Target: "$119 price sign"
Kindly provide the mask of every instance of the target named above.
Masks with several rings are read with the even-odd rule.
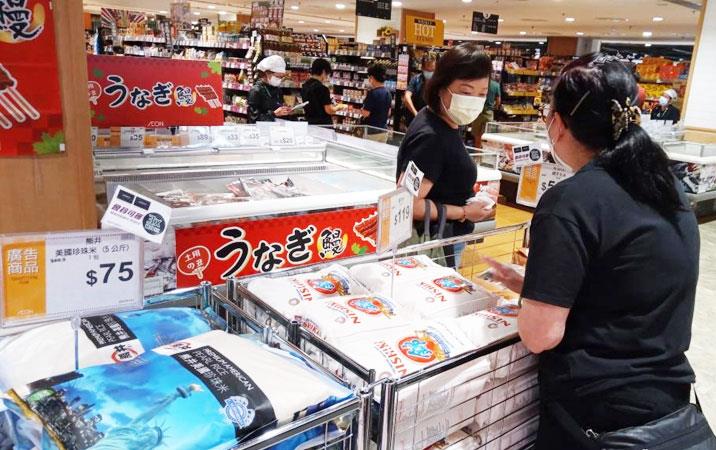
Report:
[[[380,197],[378,201],[378,222],[377,251],[381,253],[388,250],[397,248],[398,245],[407,240],[412,236],[413,219],[413,195],[406,189],[402,187]]]
[[[0,312],[3,325],[22,324],[108,313],[124,310],[141,308],[143,304],[143,241],[134,235],[114,230],[65,233],[50,233],[8,237],[0,240],[2,263],[2,308]]]

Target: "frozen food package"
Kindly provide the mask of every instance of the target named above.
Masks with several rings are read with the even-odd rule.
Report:
[[[496,306],[468,315],[459,318],[455,322],[459,327],[469,338],[475,348],[479,348],[484,347],[505,338],[517,336],[518,331],[517,320],[520,307],[516,304],[505,304],[500,306]]]
[[[306,305],[318,299],[343,295],[369,295],[368,291],[352,277],[349,271],[340,265],[335,264],[319,271],[287,277],[262,277],[249,281],[247,289],[282,315],[290,319],[305,316]]]
[[[155,349],[130,362],[91,367],[14,387],[6,404],[12,413],[21,419],[16,429],[25,435],[29,429],[40,430],[33,439],[37,448],[50,449],[54,448],[106,450],[167,448],[174,450],[224,449],[254,438],[277,427],[352,397],[349,390],[310,367],[296,354],[269,347],[256,340],[216,330]],[[310,430],[272,448],[293,449],[324,432],[322,428]]]
[[[191,308],[177,307],[116,313],[82,318],[78,332],[78,352],[80,368],[103,364],[111,364],[132,360],[146,351],[175,341],[205,333],[214,328],[211,313]],[[0,387],[4,391],[17,385],[75,370],[75,335],[70,321],[60,321],[37,327],[0,340]]]

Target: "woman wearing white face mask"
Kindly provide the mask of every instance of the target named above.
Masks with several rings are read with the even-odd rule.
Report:
[[[260,74],[260,78],[254,85],[249,92],[248,99],[248,122],[253,123],[260,121],[274,121],[276,117],[288,116],[291,112],[291,108],[283,105],[283,99],[280,86],[286,73],[286,64],[282,57],[276,55],[272,55],[265,58],[257,64],[257,69]]]
[[[446,206],[447,225],[444,237],[458,236],[474,232],[474,223],[491,217],[495,210],[481,202],[467,202],[474,194],[474,187],[477,177],[477,169],[463,142],[459,127],[469,124],[483,111],[492,68],[491,59],[475,43],[464,43],[450,49],[438,60],[435,72],[424,88],[424,99],[427,105],[417,115],[408,129],[399,150],[396,179],[400,179],[409,162],[413,161],[425,175],[417,197],[414,201],[414,224],[419,233],[423,233],[422,226],[425,213],[425,198],[431,202],[431,219],[438,219],[438,205]],[[454,249],[446,249],[446,254],[456,258],[448,258],[448,264],[459,268],[463,245],[456,245]]]

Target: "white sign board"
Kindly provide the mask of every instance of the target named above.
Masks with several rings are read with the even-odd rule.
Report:
[[[400,188],[378,198],[378,219],[377,242],[377,252],[381,253],[391,249],[395,249],[402,243],[411,238],[413,226],[413,196],[404,188]]]
[[[540,164],[543,162],[542,150],[535,144],[530,144],[528,145],[517,145],[513,146],[514,164],[515,168],[523,167],[531,165]]]
[[[125,148],[144,148],[145,129],[140,127],[121,127],[120,132],[120,147]]]
[[[516,203],[531,207],[536,207],[540,199],[545,192],[561,181],[574,175],[569,168],[559,164],[544,163],[544,164],[530,166],[523,168],[520,175],[516,199]]]
[[[139,309],[143,307],[143,241],[131,234],[115,230],[105,231],[91,231],[7,236],[0,238],[1,271],[0,286],[0,322],[3,327],[90,315],[103,314],[124,310]]]
[[[212,143],[212,138],[209,127],[191,127],[189,133],[190,141],[190,145],[195,146],[210,146]]]
[[[283,126],[277,125],[270,128],[269,141],[271,146],[278,146],[282,147],[289,146],[295,146],[296,144],[295,132],[293,127]]]
[[[256,147],[261,146],[261,136],[259,128],[256,126],[246,126],[241,128],[241,133],[239,139],[240,145],[243,146]]]
[[[101,222],[103,228],[117,228],[136,235],[152,242],[161,243],[167,230],[171,214],[171,208],[168,206],[132,191],[122,186],[118,186]]]
[[[683,119],[685,127],[705,130],[716,130],[716,110],[714,106],[716,102],[716,91],[713,87],[713,75],[716,71],[716,2],[710,1],[703,6],[702,17],[703,24],[700,35],[696,37],[698,44],[698,50],[693,58],[688,87],[689,91]]]
[[[420,189],[424,174],[417,166],[412,160],[408,164],[401,182],[401,186],[405,187],[413,196],[417,197]]]

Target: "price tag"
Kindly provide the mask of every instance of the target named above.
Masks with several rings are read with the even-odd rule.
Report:
[[[261,136],[258,128],[253,126],[247,126],[242,129],[239,136],[240,146],[249,146],[253,147],[260,146],[261,140]]]
[[[210,131],[208,127],[192,127],[189,134],[190,140],[190,145],[202,145],[206,146],[211,145],[212,141]]]
[[[120,146],[123,148],[144,148],[145,129],[140,127],[121,127],[120,132]]]
[[[167,230],[171,214],[171,208],[164,204],[143,196],[120,185],[116,189],[112,199],[108,206],[107,210],[101,221],[103,228],[117,228],[133,234],[155,243],[161,243]]]
[[[91,127],[91,145],[93,149],[96,148],[97,144],[98,136],[98,127]]]
[[[294,129],[290,127],[282,126],[274,126],[270,128],[269,137],[270,135],[270,146],[294,146],[295,142]]]
[[[512,147],[514,158],[514,168],[523,167],[531,165],[540,164],[543,162],[542,150],[536,144],[531,144],[529,145],[517,145]]]
[[[402,179],[401,186],[405,187],[413,196],[417,197],[420,189],[424,174],[417,166],[413,161],[410,161],[407,166],[406,170]]]
[[[215,131],[219,147],[238,147],[241,143],[241,128],[233,126],[235,127],[216,127]]]
[[[559,164],[544,163],[539,165],[534,165],[523,168],[520,175],[516,200],[517,203],[531,207],[536,207],[542,195],[549,189],[561,181],[574,175],[569,169]]]
[[[1,238],[0,243],[2,262],[0,322],[3,327],[83,316],[109,313],[123,310],[140,309],[143,305],[143,241],[133,235],[115,230],[23,235]]]
[[[409,191],[402,187],[378,198],[378,217],[377,252],[381,253],[391,249],[395,249],[398,245],[407,240],[412,236],[413,215],[413,197]]]

